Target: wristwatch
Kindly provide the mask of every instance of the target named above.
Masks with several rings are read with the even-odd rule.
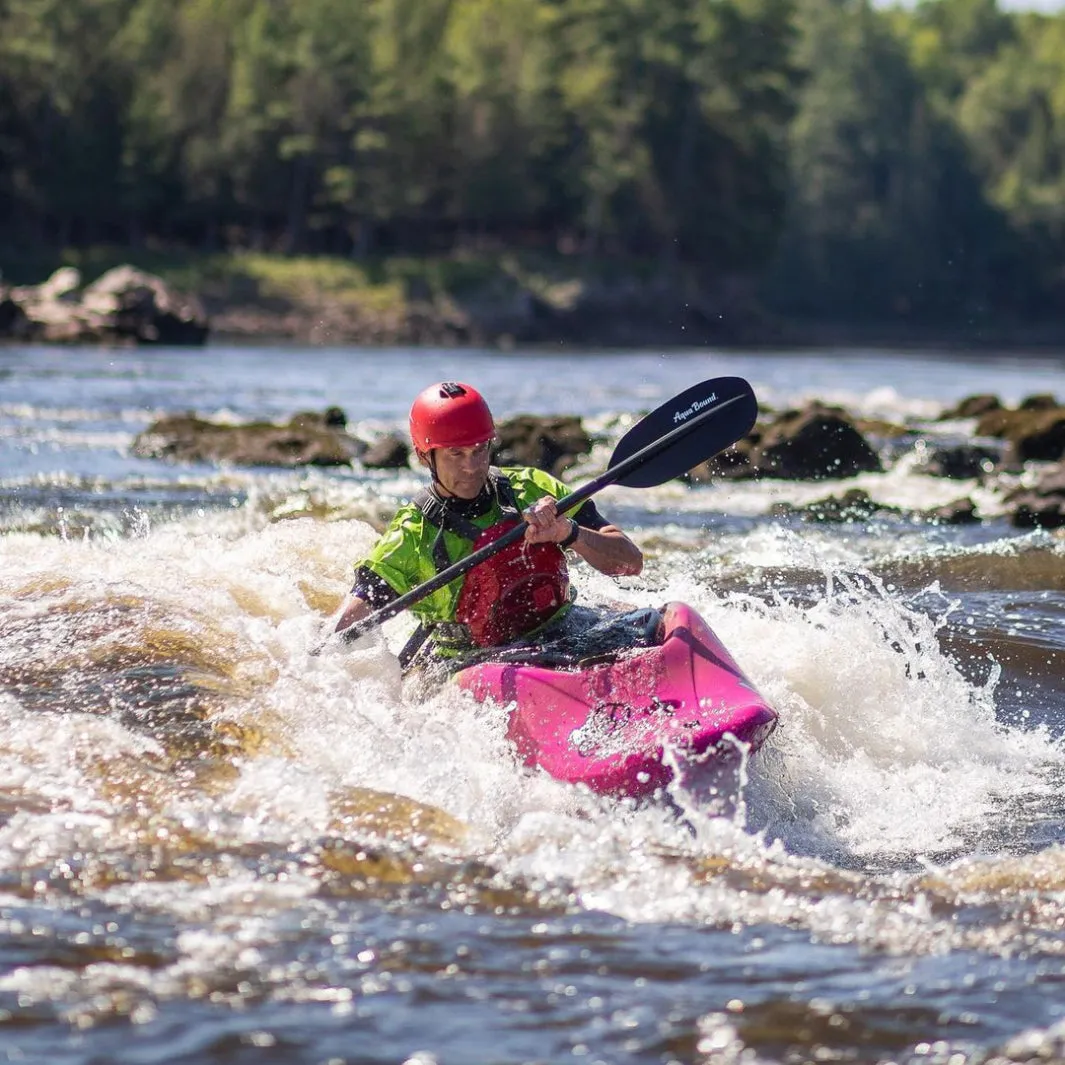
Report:
[[[566,549],[570,547],[575,543],[579,536],[581,528],[577,522],[573,518],[570,519],[571,527],[570,531],[564,539],[558,542],[558,547],[562,549]]]

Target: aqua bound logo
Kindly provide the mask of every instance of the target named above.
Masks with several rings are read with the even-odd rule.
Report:
[[[706,398],[694,401],[689,407],[684,410],[675,412],[674,419],[675,424],[685,421],[692,416],[716,401],[718,399],[716,392],[711,394]]]

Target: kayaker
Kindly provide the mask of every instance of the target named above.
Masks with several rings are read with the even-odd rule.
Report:
[[[410,434],[419,462],[430,471],[431,485],[398,510],[387,529],[356,567],[355,582],[337,622],[336,631],[343,630],[421,584],[524,519],[529,525],[523,537],[410,607],[421,623],[408,649],[428,638],[435,657],[461,656],[475,649],[498,646],[558,628],[574,601],[565,554],[570,550],[603,574],[619,576],[640,574],[643,564],[642,552],[621,529],[605,520],[591,501],[584,502],[572,517],[558,514],[557,502],[569,493],[567,485],[544,471],[530,467],[496,469],[489,464],[496,423],[484,398],[472,385],[444,381],[426,388],[414,399],[409,418]]]

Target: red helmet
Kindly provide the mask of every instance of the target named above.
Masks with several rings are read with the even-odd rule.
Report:
[[[442,447],[468,447],[493,439],[495,428],[493,418],[487,403],[477,390],[466,384],[454,382],[441,382],[426,389],[417,396],[411,408],[409,417],[411,438],[416,451],[423,452]]]

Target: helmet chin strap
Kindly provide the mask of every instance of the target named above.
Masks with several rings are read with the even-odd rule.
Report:
[[[435,453],[435,449],[430,449],[426,456],[427,465],[430,471],[432,486],[437,492],[437,494],[446,497],[450,497],[452,493],[444,486],[438,475],[437,465]]]
[[[423,452],[416,447],[416,453],[420,461],[429,469],[431,476],[431,480],[434,485],[440,485],[435,454],[435,449],[430,448]]]

